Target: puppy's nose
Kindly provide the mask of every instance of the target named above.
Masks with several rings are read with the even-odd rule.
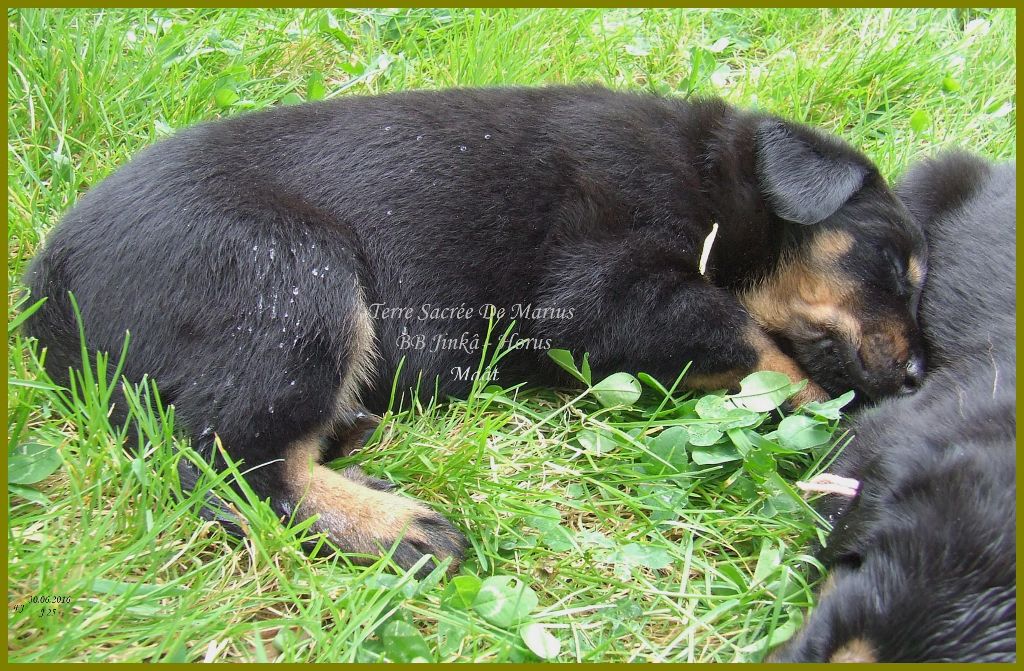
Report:
[[[910,394],[916,392],[920,387],[923,382],[925,370],[923,358],[919,356],[914,356],[907,362],[904,382],[900,392],[903,394]]]

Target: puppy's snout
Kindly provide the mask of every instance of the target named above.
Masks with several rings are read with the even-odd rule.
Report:
[[[859,350],[859,380],[863,385],[862,390],[873,398],[896,394],[904,395],[916,392],[923,382],[925,370],[923,357],[905,334],[891,328],[879,330],[864,337]]]
[[[915,393],[920,387],[924,380],[925,367],[923,357],[917,355],[912,357],[907,361],[904,380],[900,393],[905,395]]]

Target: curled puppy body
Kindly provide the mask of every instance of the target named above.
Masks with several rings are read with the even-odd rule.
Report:
[[[407,566],[421,552],[458,559],[464,539],[454,527],[427,507],[368,485],[364,475],[331,472],[321,465],[366,413],[384,410],[397,369],[399,391],[416,386],[458,396],[467,390],[481,351],[462,345],[487,333],[487,306],[517,321],[518,337],[541,346],[519,348],[503,359],[499,381],[556,384],[566,379],[543,351],[551,346],[589,353],[595,375],[640,369],[670,384],[691,360],[690,386],[735,386],[744,375],[765,368],[812,381],[796,402],[854,388],[878,398],[916,385],[921,355],[913,308],[920,285],[912,270],[924,259],[923,236],[870,161],[837,139],[770,116],[738,111],[717,100],[690,102],[583,87],[414,92],[280,108],[197,126],[148,149],[86,194],[58,226],[27,277],[34,298],[50,298],[26,325],[48,350],[47,367],[58,381],[79,363],[77,330],[67,291],[75,293],[91,351],[119,351],[126,329],[133,335],[125,371],[130,380],[153,377],[196,448],[212,456],[215,435],[251,471],[247,481],[282,515],[320,515],[319,526],[340,549],[372,554],[404,537],[398,561]],[[709,250],[704,246],[716,223],[719,231]]]
[[[920,391],[911,397],[884,401],[855,418],[854,439],[831,470],[860,484],[856,496],[828,496],[823,507],[835,526],[821,555],[831,575],[805,628],[772,658],[776,661],[1012,661],[1016,658],[1015,485],[1016,446],[1015,329],[1015,165],[993,165],[969,155],[954,152],[913,167],[897,191],[912,213],[925,225],[929,249],[929,268],[920,313],[931,369]]]

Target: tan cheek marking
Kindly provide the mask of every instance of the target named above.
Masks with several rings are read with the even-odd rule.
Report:
[[[745,292],[739,296],[740,302],[755,321],[763,328],[770,331],[780,331],[784,325],[790,322],[790,315],[788,304],[780,303],[771,285],[762,285]]]
[[[831,311],[834,318],[848,325],[851,332],[859,332],[859,328],[853,328],[849,321],[857,322],[843,306],[851,302],[857,293],[856,285],[843,278],[829,264],[818,264],[826,270],[815,270],[799,260],[787,263],[772,276],[739,295],[739,300],[759,325],[769,332],[783,333],[790,332],[798,318],[811,318],[814,323],[822,323],[828,315],[823,311]],[[822,316],[816,317],[812,314],[814,310],[822,311]]]
[[[855,240],[850,234],[844,231],[827,231],[817,235],[812,242],[812,249],[811,254],[814,259],[829,264],[833,263],[841,257],[849,253],[854,248]]]
[[[832,655],[829,660],[832,663],[874,663],[878,661],[873,646],[864,639],[858,638],[849,641]]]
[[[742,293],[738,297],[741,303],[752,317],[763,329],[774,332],[779,332],[792,322],[792,301],[798,297],[801,285],[807,283],[801,279],[805,272],[801,264],[789,262],[785,264],[773,275]]]
[[[806,266],[800,258],[780,259],[774,272],[752,286],[738,294],[738,299],[755,321],[764,329],[771,332],[781,331],[785,325],[791,322],[791,301],[799,296],[800,288],[807,283],[804,277],[807,273]]]

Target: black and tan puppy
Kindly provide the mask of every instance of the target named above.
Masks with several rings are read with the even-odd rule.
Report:
[[[48,349],[47,366],[58,380],[80,359],[70,291],[80,305],[90,349],[116,351],[131,331],[127,378],[154,377],[196,448],[210,454],[215,436],[251,469],[248,482],[282,514],[319,515],[318,526],[341,550],[375,554],[402,538],[394,557],[405,566],[427,553],[458,558],[464,539],[444,518],[415,501],[389,493],[358,472],[337,473],[320,464],[358,425],[364,409],[383,410],[402,357],[400,390],[417,384],[451,395],[466,392],[490,314],[517,320],[518,338],[528,344],[503,360],[498,381],[548,384],[562,380],[543,350],[553,346],[588,353],[596,374],[639,369],[670,383],[691,360],[690,386],[730,387],[751,371],[768,369],[811,380],[796,402],[854,388],[872,398],[915,386],[922,366],[913,311],[922,271],[923,237],[868,159],[838,140],[776,118],[732,109],[720,101],[688,102],[589,87],[415,92],[281,108],[194,127],[147,150],[86,194],[55,231],[27,278],[34,296],[50,298],[28,326]]]
[[[805,629],[773,658],[778,661],[1013,661],[1016,649],[1015,496],[1015,329],[1015,166],[990,164],[966,154],[951,154],[913,168],[897,191],[912,213],[926,228],[930,260],[920,313],[931,369],[917,395],[888,401],[859,415],[854,424],[855,437],[833,470],[860,483],[860,492],[853,497],[829,496],[825,507],[835,526],[821,555],[831,574]]]

